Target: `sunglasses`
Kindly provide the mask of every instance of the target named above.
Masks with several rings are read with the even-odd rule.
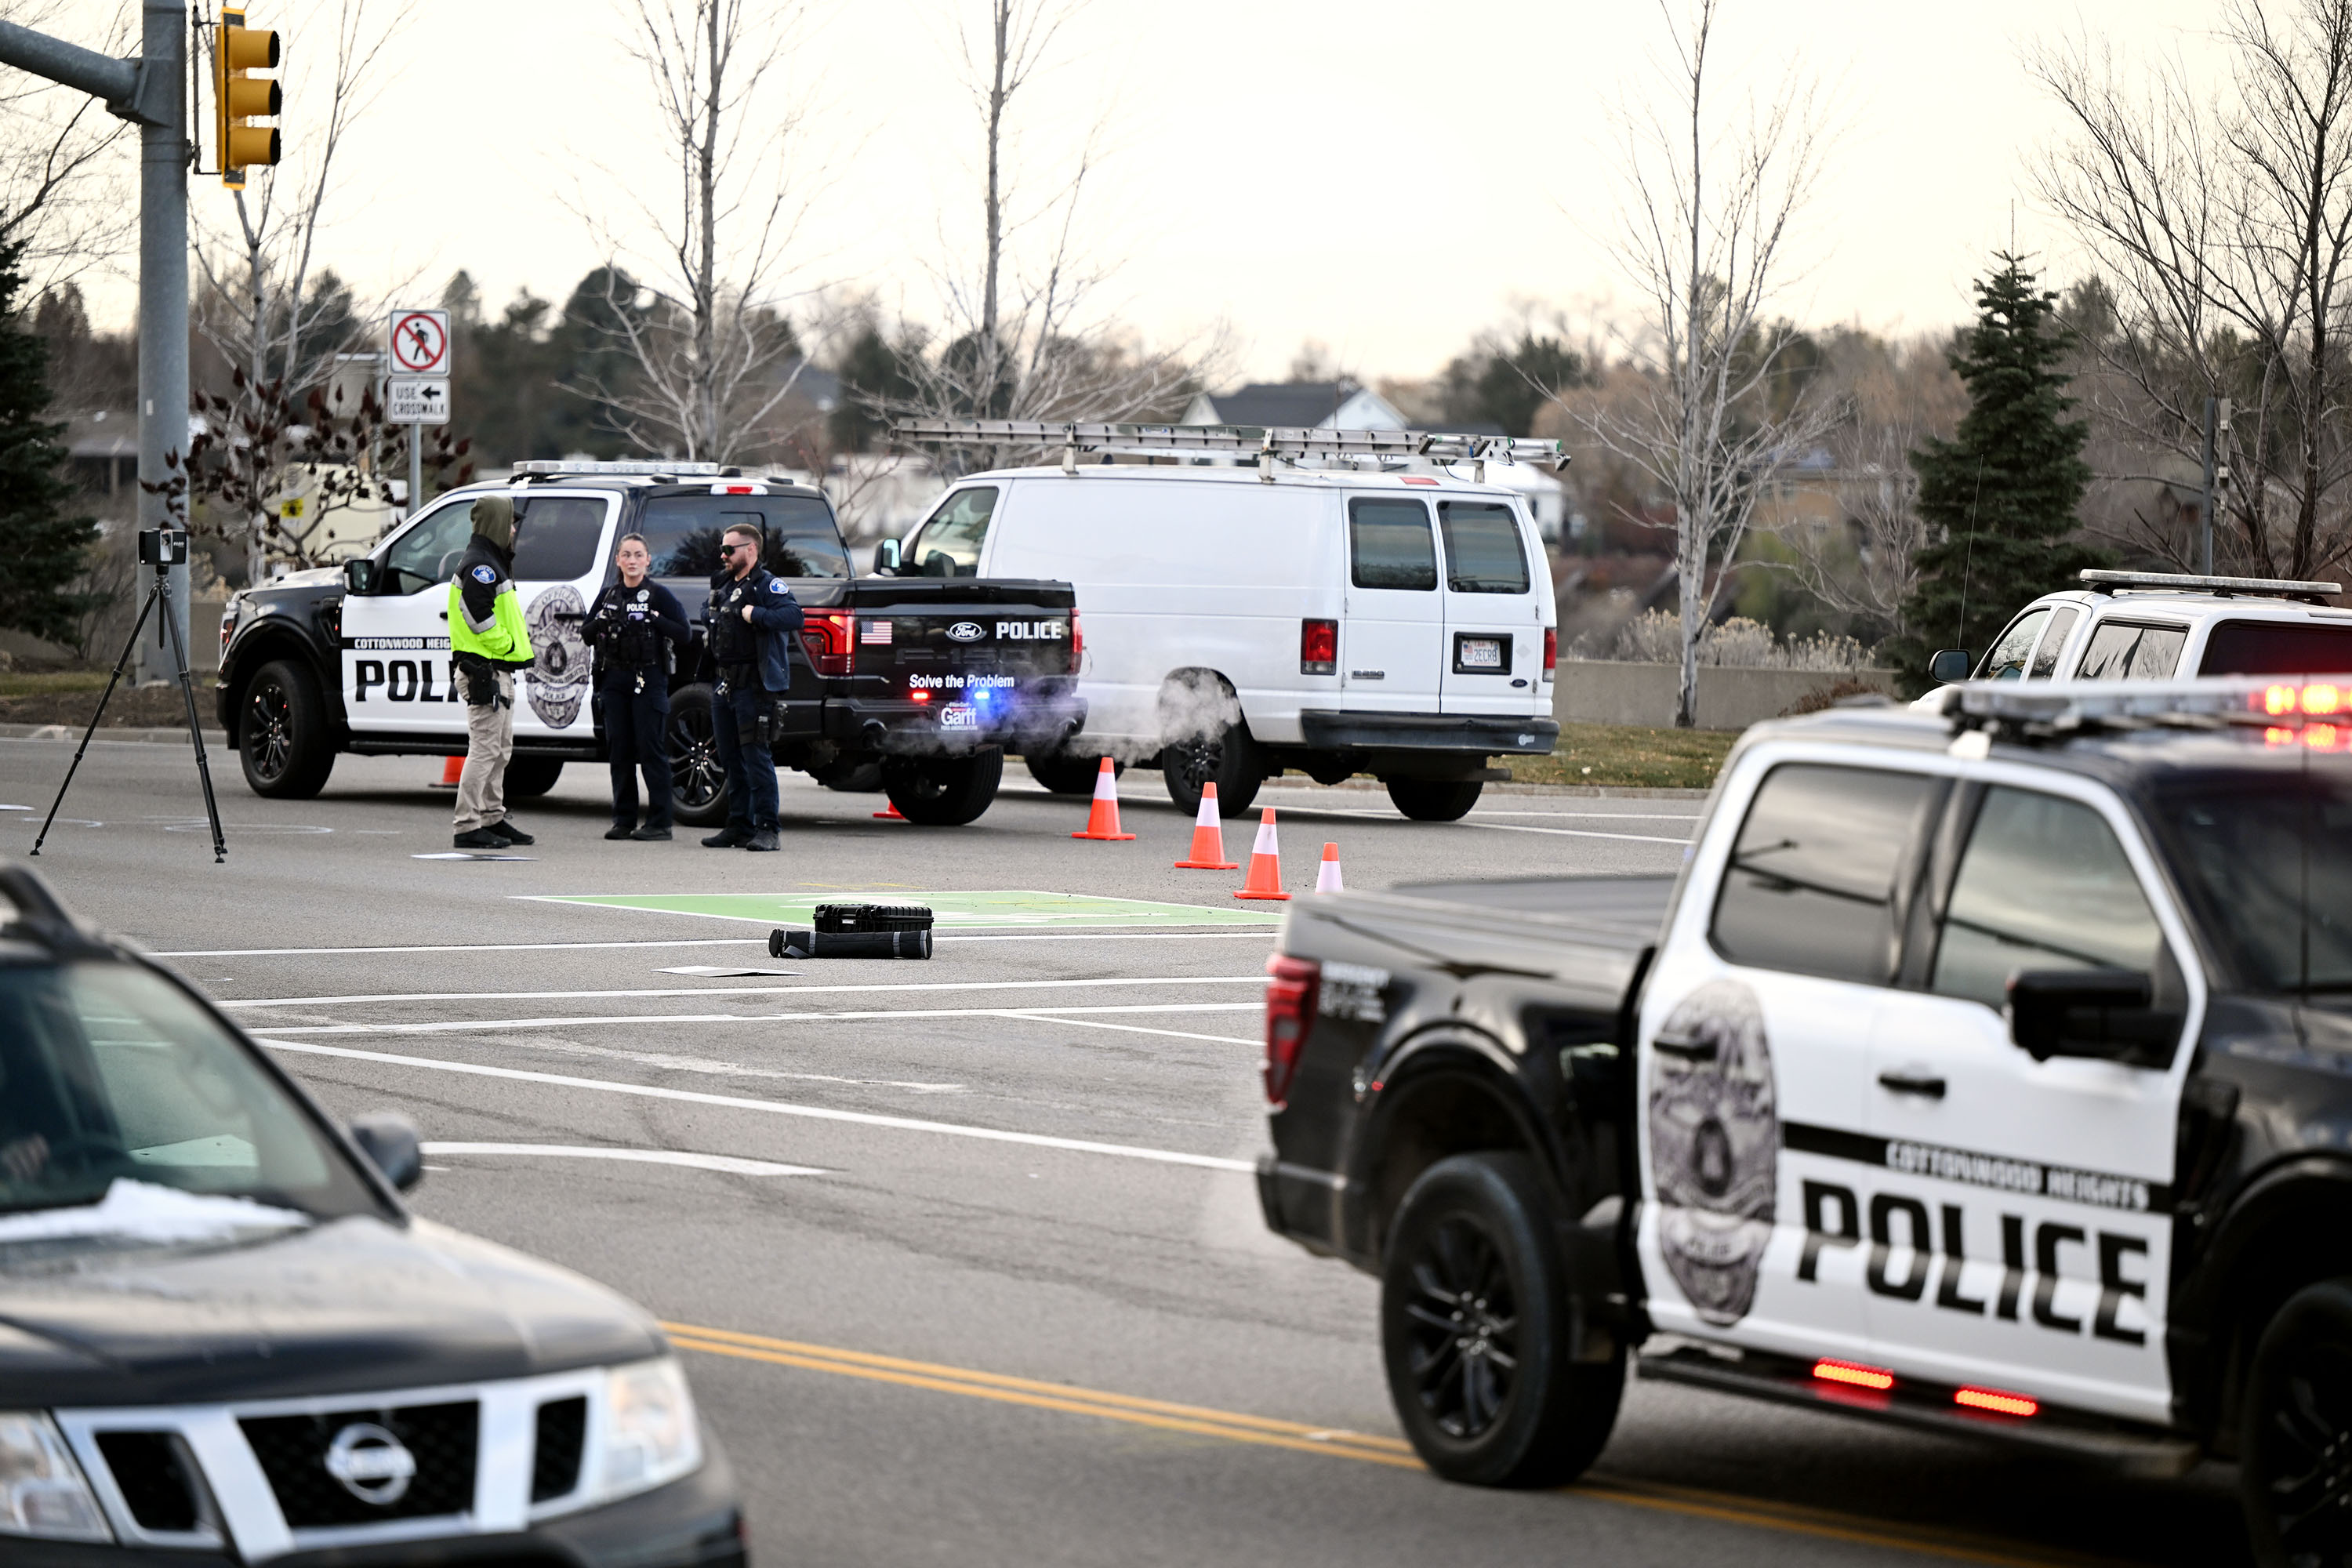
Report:
[[[741,551],[757,551],[757,545],[748,540],[727,544],[722,547],[722,555],[731,555]]]

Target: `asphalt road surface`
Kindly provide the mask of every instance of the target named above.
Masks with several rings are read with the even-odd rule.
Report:
[[[1518,1564],[2242,1562],[2229,1472],[2211,1466],[2180,1484],[2134,1483],[2047,1460],[1638,1381],[1599,1468],[1566,1491],[1507,1494],[1448,1486],[1424,1473],[1400,1439],[1379,1368],[1374,1281],[1265,1234],[1247,1167],[1263,1142],[1258,1005],[1275,926],[1227,895],[1241,874],[1172,871],[1191,833],[1149,772],[1126,778],[1128,843],[1074,842],[1087,806],[1033,790],[1016,763],[1001,801],[972,827],[932,830],[871,819],[882,797],[829,793],[786,774],[782,855],[606,841],[603,770],[574,763],[553,795],[516,811],[540,841],[509,862],[444,859],[451,808],[430,760],[342,758],[321,798],[285,804],[247,794],[232,757],[215,756],[231,856],[213,866],[188,751],[163,744],[95,745],[38,863],[81,910],[164,953],[233,1010],[337,1115],[397,1108],[425,1130],[430,1173],[412,1200],[420,1213],[558,1260],[634,1296],[668,1323],[748,1493],[757,1562],[779,1564]],[[1265,795],[1281,812],[1286,886],[1304,890],[1328,838],[1359,888],[1443,878],[1672,869],[1700,807],[1691,800],[1494,795],[1462,825],[1409,824],[1379,794],[1303,785]],[[943,926],[931,963],[773,962],[764,949],[773,900],[859,893],[930,894],[981,925]],[[72,750],[60,742],[0,740],[0,847],[24,855]],[[673,972],[700,965],[791,971],[740,978]],[[1227,824],[1229,858],[1246,858],[1252,823]]]

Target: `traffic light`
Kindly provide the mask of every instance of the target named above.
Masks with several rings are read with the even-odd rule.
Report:
[[[275,69],[280,62],[279,37],[276,31],[246,28],[244,11],[224,9],[216,30],[215,61],[216,143],[220,174],[226,187],[243,189],[247,166],[277,164],[280,155],[280,138],[278,127],[247,123],[249,120],[277,117],[282,110],[282,91],[278,80],[250,76],[256,69]]]

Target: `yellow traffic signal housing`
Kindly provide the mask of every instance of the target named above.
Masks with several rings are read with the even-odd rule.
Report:
[[[247,123],[251,120],[278,117],[282,111],[282,89],[278,80],[248,75],[256,69],[276,69],[280,60],[279,36],[276,31],[246,28],[244,11],[225,9],[215,31],[215,70],[217,161],[225,187],[243,189],[246,167],[278,163],[281,136],[277,127]]]

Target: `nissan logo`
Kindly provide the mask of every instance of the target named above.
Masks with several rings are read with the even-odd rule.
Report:
[[[354,1499],[386,1508],[399,1501],[407,1492],[416,1469],[415,1456],[383,1426],[371,1423],[355,1423],[341,1429],[328,1447],[322,1466]]]
[[[967,643],[978,640],[985,635],[982,625],[969,621],[961,621],[950,626],[947,630],[948,638],[959,642]]]

